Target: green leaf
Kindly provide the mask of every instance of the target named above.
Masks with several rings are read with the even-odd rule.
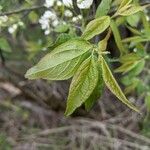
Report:
[[[136,53],[132,53],[125,55],[120,58],[120,62],[123,63],[121,66],[116,69],[115,70],[116,73],[123,72],[121,73],[125,73],[129,72],[129,74],[127,74],[131,77],[132,76],[136,76],[140,74],[144,68],[145,64],[145,60],[141,59]]]
[[[86,110],[89,111],[101,96],[104,88],[104,83],[102,75],[102,70],[100,65],[98,61],[98,67],[97,65],[99,73],[98,77],[98,81],[96,86],[93,92],[87,100],[86,99],[85,106]]]
[[[111,20],[111,24],[110,24],[115,40],[115,41],[119,50],[120,50],[120,54],[122,55],[122,54],[127,52],[127,51],[122,43],[121,37],[117,26],[115,22],[116,21]]]
[[[143,70],[145,65],[145,60],[142,60],[138,61],[138,62],[134,68],[130,71],[128,75],[130,76],[130,77],[139,75]]]
[[[128,7],[128,9],[124,11],[118,12],[119,15],[124,16],[129,16],[134,14],[138,12],[143,10],[143,7],[134,5],[131,5],[129,9]]]
[[[118,7],[118,5],[120,5],[122,1],[120,0],[113,0],[112,6],[114,7]]]
[[[54,30],[56,32],[60,33],[64,33],[68,31],[70,26],[67,24],[62,24],[57,26],[56,26]]]
[[[34,11],[31,11],[28,16],[29,20],[33,23],[37,23],[39,19],[39,18],[38,14]]]
[[[49,45],[48,48],[52,50],[58,46],[74,38],[74,37],[69,34],[65,33],[63,33],[59,35],[54,44]]]
[[[3,51],[7,52],[11,52],[11,48],[7,40],[3,38],[0,38],[0,47]]]
[[[101,17],[107,15],[110,9],[112,0],[102,0],[100,4],[97,9],[95,18]]]
[[[126,26],[133,34],[142,36],[142,34],[139,30],[134,28],[127,25]]]
[[[107,39],[102,39],[104,40],[101,40],[98,44],[99,51],[101,52],[105,51],[107,47],[108,41]]]
[[[138,13],[134,14],[129,16],[128,15],[126,19],[130,26],[135,27],[137,27],[138,24],[140,19],[140,15],[141,14]]]
[[[123,8],[127,8],[127,6],[133,1],[131,0],[122,0],[120,5],[118,9],[119,9],[119,10]]]
[[[121,82],[123,85],[128,86],[132,84],[133,84],[133,82],[134,78],[131,78],[127,75],[121,78]]]
[[[98,45],[99,52],[102,52],[106,50],[107,49],[108,41],[110,37],[111,33],[111,29],[110,28],[107,34],[104,39],[99,42]]]
[[[150,110],[150,94],[149,92],[146,96],[145,101],[146,106],[149,112]]]
[[[82,37],[83,38],[86,40],[90,40],[90,39],[106,30],[109,26],[110,24],[110,17],[108,16],[104,16],[102,17],[101,17],[97,19],[92,20],[86,27],[85,31],[83,32]]]
[[[135,36],[127,38],[126,38],[122,40],[123,43],[134,42],[132,43],[137,43],[146,42],[150,41],[150,38],[146,38],[142,36]]]
[[[119,58],[119,61],[122,63],[129,62],[133,62],[137,61],[141,59],[136,53],[128,53],[130,54],[123,55],[123,56]]]
[[[126,62],[122,65],[116,69],[115,68],[115,73],[123,73],[124,74],[128,72],[134,68],[138,63],[137,61],[135,62]]]
[[[102,68],[103,78],[105,83],[111,92],[115,95],[116,95],[116,96],[121,102],[125,104],[130,108],[138,112],[140,111],[126,98],[126,97],[123,93],[117,82],[114,77],[109,68],[106,62],[102,56],[101,58],[101,62]]]
[[[67,102],[67,106],[65,114],[67,116],[71,115],[75,110],[77,108],[81,106],[90,96],[93,92],[97,84],[98,80],[98,73],[97,64],[95,60],[92,55],[92,57],[91,57],[84,61],[80,67],[77,71],[74,77],[73,78],[72,82],[70,87],[69,94]]]
[[[140,95],[143,94],[148,91],[149,91],[149,86],[142,81],[144,80],[139,80],[138,86],[136,87],[136,91],[138,96],[142,96]]]
[[[136,81],[135,79],[134,82],[127,87],[125,88],[124,93],[127,94],[128,94],[134,91],[137,86],[138,86],[139,80]]]
[[[73,76],[78,67],[83,60],[85,56],[93,46],[94,45],[92,45],[86,41],[79,39],[72,39],[74,40],[70,40],[62,44],[55,48],[52,52],[48,54],[43,58],[41,60],[37,65],[28,70],[25,76],[30,79],[37,79],[39,78],[51,80],[64,80],[68,79]]]

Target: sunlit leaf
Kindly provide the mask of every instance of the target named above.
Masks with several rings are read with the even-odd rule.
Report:
[[[124,8],[128,8],[126,7],[133,1],[131,0],[121,0],[121,3],[118,9]]]
[[[99,73],[98,78],[99,78],[96,86],[93,92],[87,100],[86,99],[85,106],[86,110],[89,111],[97,101],[99,97],[100,99],[101,96],[103,91],[104,85],[104,83],[102,75],[102,70],[100,65],[98,61],[98,69]]]
[[[95,60],[92,55],[92,57],[91,57],[84,61],[80,67],[77,71],[74,77],[73,78],[72,82],[70,86],[69,94],[67,102],[67,106],[65,114],[67,116],[71,115],[75,110],[77,108],[81,106],[90,96],[93,92],[97,84],[98,80],[98,73],[97,64]]]
[[[104,16],[93,20],[87,25],[85,30],[82,35],[82,38],[86,39],[87,40],[88,40],[101,33],[107,29],[109,27],[110,23],[110,17],[108,16]]]
[[[109,68],[106,62],[102,56],[101,58],[101,62],[102,68],[103,78],[106,85],[113,94],[117,97],[118,97],[118,98],[121,102],[125,104],[130,108],[138,112],[140,111],[126,98],[126,97],[123,93],[117,82],[114,77]]]
[[[112,20],[110,25],[114,36],[115,40],[117,46],[120,51],[121,56],[122,54],[127,52],[127,51],[122,43],[121,37],[117,26],[115,22],[115,21]]]
[[[100,52],[105,51],[107,48],[108,41],[110,37],[111,33],[111,29],[110,28],[105,38],[98,43],[98,48]]]
[[[140,36],[133,36],[135,37],[131,37],[123,39],[122,42],[125,43],[133,42],[134,43],[146,42],[150,41],[150,38],[148,38]]]
[[[122,63],[129,62],[133,62],[137,61],[141,59],[140,56],[139,56],[135,53],[131,53],[124,55],[119,58],[119,61]]]
[[[133,62],[135,63],[131,62],[125,62],[125,63],[116,69],[115,68],[115,73],[124,73],[124,74],[128,72],[134,68],[138,63],[139,62]]]
[[[131,5],[129,9],[128,7],[128,9],[124,11],[118,12],[119,15],[124,16],[129,16],[134,14],[138,12],[143,10],[143,7],[139,6]]]
[[[39,78],[51,80],[64,80],[69,78],[72,77],[78,66],[84,57],[87,52],[92,48],[92,45],[89,43],[83,40],[79,39],[73,39],[75,40],[70,40],[62,44],[55,48],[52,52],[48,54],[43,58],[41,60],[38,64],[27,71],[26,76],[27,78],[31,79],[35,79]]]

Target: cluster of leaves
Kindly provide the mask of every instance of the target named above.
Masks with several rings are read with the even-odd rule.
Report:
[[[52,47],[52,51],[43,58],[41,60],[38,64],[27,71],[26,77],[30,79],[36,79],[40,78],[50,80],[65,80],[73,77],[72,82],[70,86],[69,94],[67,102],[67,106],[65,114],[67,116],[72,114],[75,110],[77,108],[84,104],[86,109],[89,110],[101,95],[103,90],[104,84],[108,87],[113,94],[121,101],[133,110],[138,111],[138,109],[126,98],[118,84],[113,76],[109,67],[106,61],[107,47],[108,41],[110,37],[111,33],[113,33],[117,45],[120,52],[119,61],[124,64],[115,71],[120,72],[126,73],[132,70],[132,76],[136,76],[141,72],[147,58],[148,58],[146,54],[132,53],[128,50],[127,51],[126,45],[128,42],[132,42],[131,48],[135,47],[135,45],[137,49],[143,48],[141,43],[149,40],[149,36],[146,31],[141,33],[134,28],[135,23],[132,19],[139,19],[139,14],[144,16],[143,10],[147,7],[145,6],[139,6],[138,2],[133,2],[130,0],[116,1],[117,4],[113,3],[117,9],[115,13],[111,16],[108,15],[110,11],[112,4],[112,0],[103,0],[100,4],[96,12],[95,19],[89,22],[80,37],[74,37],[67,34],[63,34],[59,36],[55,43]],[[136,36],[122,40],[118,28],[118,26],[125,22],[128,22],[128,24],[125,23],[128,29],[136,35]],[[107,35],[98,43],[90,43],[89,41],[96,36],[102,33],[107,30]],[[149,27],[145,20],[146,29],[150,30]],[[129,17],[129,16],[133,18],[131,19]],[[126,77],[130,78],[129,76]]]

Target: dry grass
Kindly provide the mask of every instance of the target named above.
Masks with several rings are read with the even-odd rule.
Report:
[[[92,111],[95,119],[91,119],[88,117],[76,118],[78,117],[68,118],[64,118],[62,111],[58,112],[48,109],[44,108],[36,103],[28,100],[21,96],[14,96],[16,91],[17,95],[19,91],[16,89],[14,93],[12,92],[14,89],[7,88],[6,89],[4,85],[3,88],[0,88],[0,132],[1,130],[0,139],[0,150],[150,150],[150,139],[140,134],[139,123],[144,117],[145,106],[142,105],[141,110],[143,113],[143,115],[138,114],[130,111],[130,110],[122,108],[118,103],[110,103],[109,96],[105,100],[100,102],[96,109],[102,111],[97,112]],[[142,97],[137,100],[137,106],[142,104]],[[107,106],[108,102],[110,105],[108,110]]]

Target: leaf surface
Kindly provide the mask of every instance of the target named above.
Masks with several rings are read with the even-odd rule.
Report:
[[[114,77],[109,68],[106,62],[102,56],[101,58],[101,62],[102,68],[103,78],[106,85],[109,89],[121,102],[125,104],[130,108],[138,112],[140,111],[126,98],[126,97],[123,93],[117,82]]]
[[[85,106],[86,110],[89,111],[101,96],[103,91],[104,85],[104,83],[102,75],[102,71],[99,61],[97,65],[99,73],[98,77],[98,81],[96,86],[93,92],[87,100],[86,99]]]
[[[119,15],[124,16],[129,16],[134,14],[138,12],[143,10],[144,8],[140,6],[131,5],[130,8],[124,11],[120,12],[118,12]]]
[[[115,40],[117,46],[120,51],[121,56],[122,54],[127,52],[127,51],[122,43],[121,37],[117,26],[116,22],[112,20],[111,22],[111,26],[110,24]]]
[[[52,52],[48,54],[43,58],[41,60],[38,64],[27,71],[26,76],[27,78],[31,79],[35,79],[39,78],[53,80],[64,80],[69,78],[73,76],[74,74],[74,73],[82,61],[87,52],[92,48],[92,45],[86,41],[79,39],[73,39],[75,40],[70,40],[56,47]]]
[[[104,16],[93,20],[87,25],[85,30],[82,35],[82,38],[86,39],[84,40],[89,40],[95,36],[101,33],[107,29],[109,27],[110,23],[110,17],[108,16]]]
[[[107,15],[110,9],[112,0],[102,0],[100,4],[97,9],[95,18],[101,17]]]
[[[93,92],[97,84],[98,80],[98,73],[97,64],[93,56],[85,60],[79,68],[73,78],[72,82],[70,86],[69,94],[67,102],[67,106],[65,114],[67,116],[71,115],[75,110],[77,108],[81,106],[90,96]]]

